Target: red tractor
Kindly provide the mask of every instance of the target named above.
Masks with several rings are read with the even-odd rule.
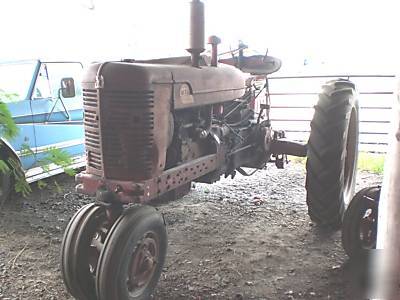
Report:
[[[273,130],[270,118],[270,102],[267,75],[280,69],[280,60],[269,56],[245,56],[241,47],[237,56],[227,60],[219,60],[217,46],[219,39],[213,36],[209,39],[212,49],[212,58],[200,55],[204,50],[204,13],[203,2],[192,0],[191,5],[191,17],[190,56],[143,60],[110,61],[91,65],[83,77],[84,117],[87,167],[85,171],[76,176],[78,192],[97,197],[94,202],[83,207],[74,215],[66,229],[62,245],[62,274],[68,290],[77,299],[147,299],[155,288],[162,270],[167,250],[167,236],[163,216],[151,205],[160,198],[173,200],[189,192],[192,182],[214,183],[222,176],[234,178],[236,172],[251,176],[246,168],[260,169],[273,160],[278,167],[282,167],[285,155],[307,156],[307,202],[310,218],[320,226],[339,227],[346,207],[354,192],[358,137],[358,106],[354,85],[346,79],[333,80],[323,86],[311,125],[311,133],[307,145],[286,140],[282,132]],[[257,96],[264,92],[266,96],[260,106],[260,112],[254,109]],[[264,77],[264,85],[260,89],[254,83],[255,78]]]

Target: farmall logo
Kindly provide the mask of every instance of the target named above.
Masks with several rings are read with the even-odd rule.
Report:
[[[179,91],[179,96],[183,104],[189,104],[194,102],[193,96],[191,94],[189,86],[186,84],[182,84]]]

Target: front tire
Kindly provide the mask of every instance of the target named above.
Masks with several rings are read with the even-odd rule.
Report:
[[[95,280],[97,264],[103,242],[105,239],[108,227],[108,219],[104,208],[91,203],[84,206],[72,217],[65,231],[61,247],[61,267],[63,279],[68,291],[77,299],[82,300],[96,300]]]
[[[99,300],[117,299],[122,300],[140,300],[149,299],[155,288],[162,271],[166,253],[167,245],[167,235],[163,217],[157,212],[155,208],[148,206],[134,206],[124,212],[114,224],[106,240],[98,262],[96,282],[97,295]]]
[[[337,228],[341,225],[344,212],[354,193],[358,152],[358,102],[356,96],[354,84],[347,80],[340,79],[327,82],[324,86],[319,98],[311,124],[311,131],[308,143],[307,160],[306,167],[307,171],[306,182],[308,212],[311,220],[322,226]]]
[[[78,299],[85,299],[85,292],[83,291],[79,281],[77,279],[77,275],[74,271],[75,266],[75,256],[76,254],[74,250],[76,245],[76,239],[82,225],[83,220],[95,209],[95,205],[91,203],[82,207],[75,213],[66,227],[64,235],[61,246],[61,270],[64,283],[69,293]]]

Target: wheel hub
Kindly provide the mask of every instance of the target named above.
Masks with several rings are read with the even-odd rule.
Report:
[[[376,238],[377,222],[377,209],[373,199],[369,199],[371,202],[371,206],[367,208],[363,216],[362,217],[360,224],[360,241],[361,241],[364,248],[369,249],[374,247],[375,245]]]
[[[365,247],[372,247],[372,244],[373,246],[375,240],[374,235],[375,237],[374,228],[375,221],[372,215],[372,213],[370,209],[365,213],[365,214],[361,221],[360,231],[361,239],[362,242]]]
[[[152,277],[157,265],[157,261],[159,253],[159,248],[158,241],[155,234],[150,232],[145,234],[143,239],[137,246],[132,256],[130,265],[127,283],[129,293],[130,292],[134,292],[138,289],[144,288],[150,281]]]

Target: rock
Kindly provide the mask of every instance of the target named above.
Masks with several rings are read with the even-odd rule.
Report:
[[[291,290],[290,290],[286,292],[285,291],[285,295],[292,295],[295,293]]]

